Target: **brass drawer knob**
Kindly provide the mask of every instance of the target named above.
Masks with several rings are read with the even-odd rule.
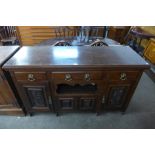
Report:
[[[90,73],[89,75],[88,73],[84,75],[84,78],[86,81],[90,81],[91,80],[90,75]]]
[[[31,82],[37,80],[35,79],[33,74],[28,74],[28,80],[31,81]]]
[[[127,77],[126,73],[121,73],[120,78],[120,80],[126,80],[127,78]]]
[[[70,74],[66,74],[65,77],[66,82],[67,81],[71,81],[72,79],[71,75]]]

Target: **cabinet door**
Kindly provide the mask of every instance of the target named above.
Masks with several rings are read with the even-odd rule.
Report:
[[[66,111],[70,111],[71,109],[71,111],[76,109],[76,99],[73,97],[59,97],[58,102],[58,108],[61,110]]]
[[[79,100],[79,110],[88,110],[95,111],[95,109],[97,101],[95,97],[91,97],[87,96],[89,97],[81,97]]]
[[[125,103],[129,101],[127,101],[127,96],[129,95],[130,91],[130,86],[131,88],[130,84],[112,84],[112,83],[108,85],[107,93],[106,97],[106,101],[105,103],[106,107],[114,109],[116,108],[120,108],[118,109],[122,108]]]
[[[95,96],[85,96],[81,97],[77,96],[64,96],[60,97],[55,97],[58,99],[56,99],[57,101],[55,103],[56,110],[57,112],[62,111],[96,111],[97,103],[97,97]]]
[[[48,82],[40,82],[38,83],[20,83],[21,90],[22,92],[20,94],[24,104],[26,108],[29,112],[38,111],[49,111],[52,106],[51,96],[50,95],[48,86]]]

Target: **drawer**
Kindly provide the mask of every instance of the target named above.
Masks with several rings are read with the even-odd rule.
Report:
[[[115,80],[122,81],[132,80],[136,80],[139,74],[139,72],[137,71],[112,71],[108,73],[109,80],[111,81]]]
[[[19,81],[25,81],[29,82],[42,81],[47,80],[46,73],[44,72],[14,72],[15,76],[18,82]]]
[[[106,78],[106,73],[104,73],[100,71],[96,71],[94,72],[53,72],[52,74],[52,78],[56,80],[63,80],[67,81],[78,80],[83,80],[87,81],[94,80],[101,80],[105,78]]]

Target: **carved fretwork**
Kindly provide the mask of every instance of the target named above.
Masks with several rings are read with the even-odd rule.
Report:
[[[128,87],[124,86],[117,86],[115,87],[111,87],[109,94],[108,103],[109,104],[113,106],[122,106],[123,102],[124,99],[127,93],[128,89]]]
[[[44,87],[27,87],[25,88],[29,99],[32,107],[46,107],[47,105]]]

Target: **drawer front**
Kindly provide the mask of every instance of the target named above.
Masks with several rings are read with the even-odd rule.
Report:
[[[101,80],[106,78],[106,73],[100,72],[101,71],[97,71],[95,72],[53,72],[52,75],[51,75],[54,80],[63,80],[67,81],[78,80],[90,81],[91,80]]]
[[[110,77],[108,79],[111,81],[117,81],[115,80],[120,81],[125,81],[132,80],[136,80],[139,74],[139,72],[137,71],[113,71],[109,72],[108,76]]]
[[[14,73],[17,80],[18,81],[35,82],[38,81],[43,81],[47,80],[46,73],[44,72],[16,72]]]

